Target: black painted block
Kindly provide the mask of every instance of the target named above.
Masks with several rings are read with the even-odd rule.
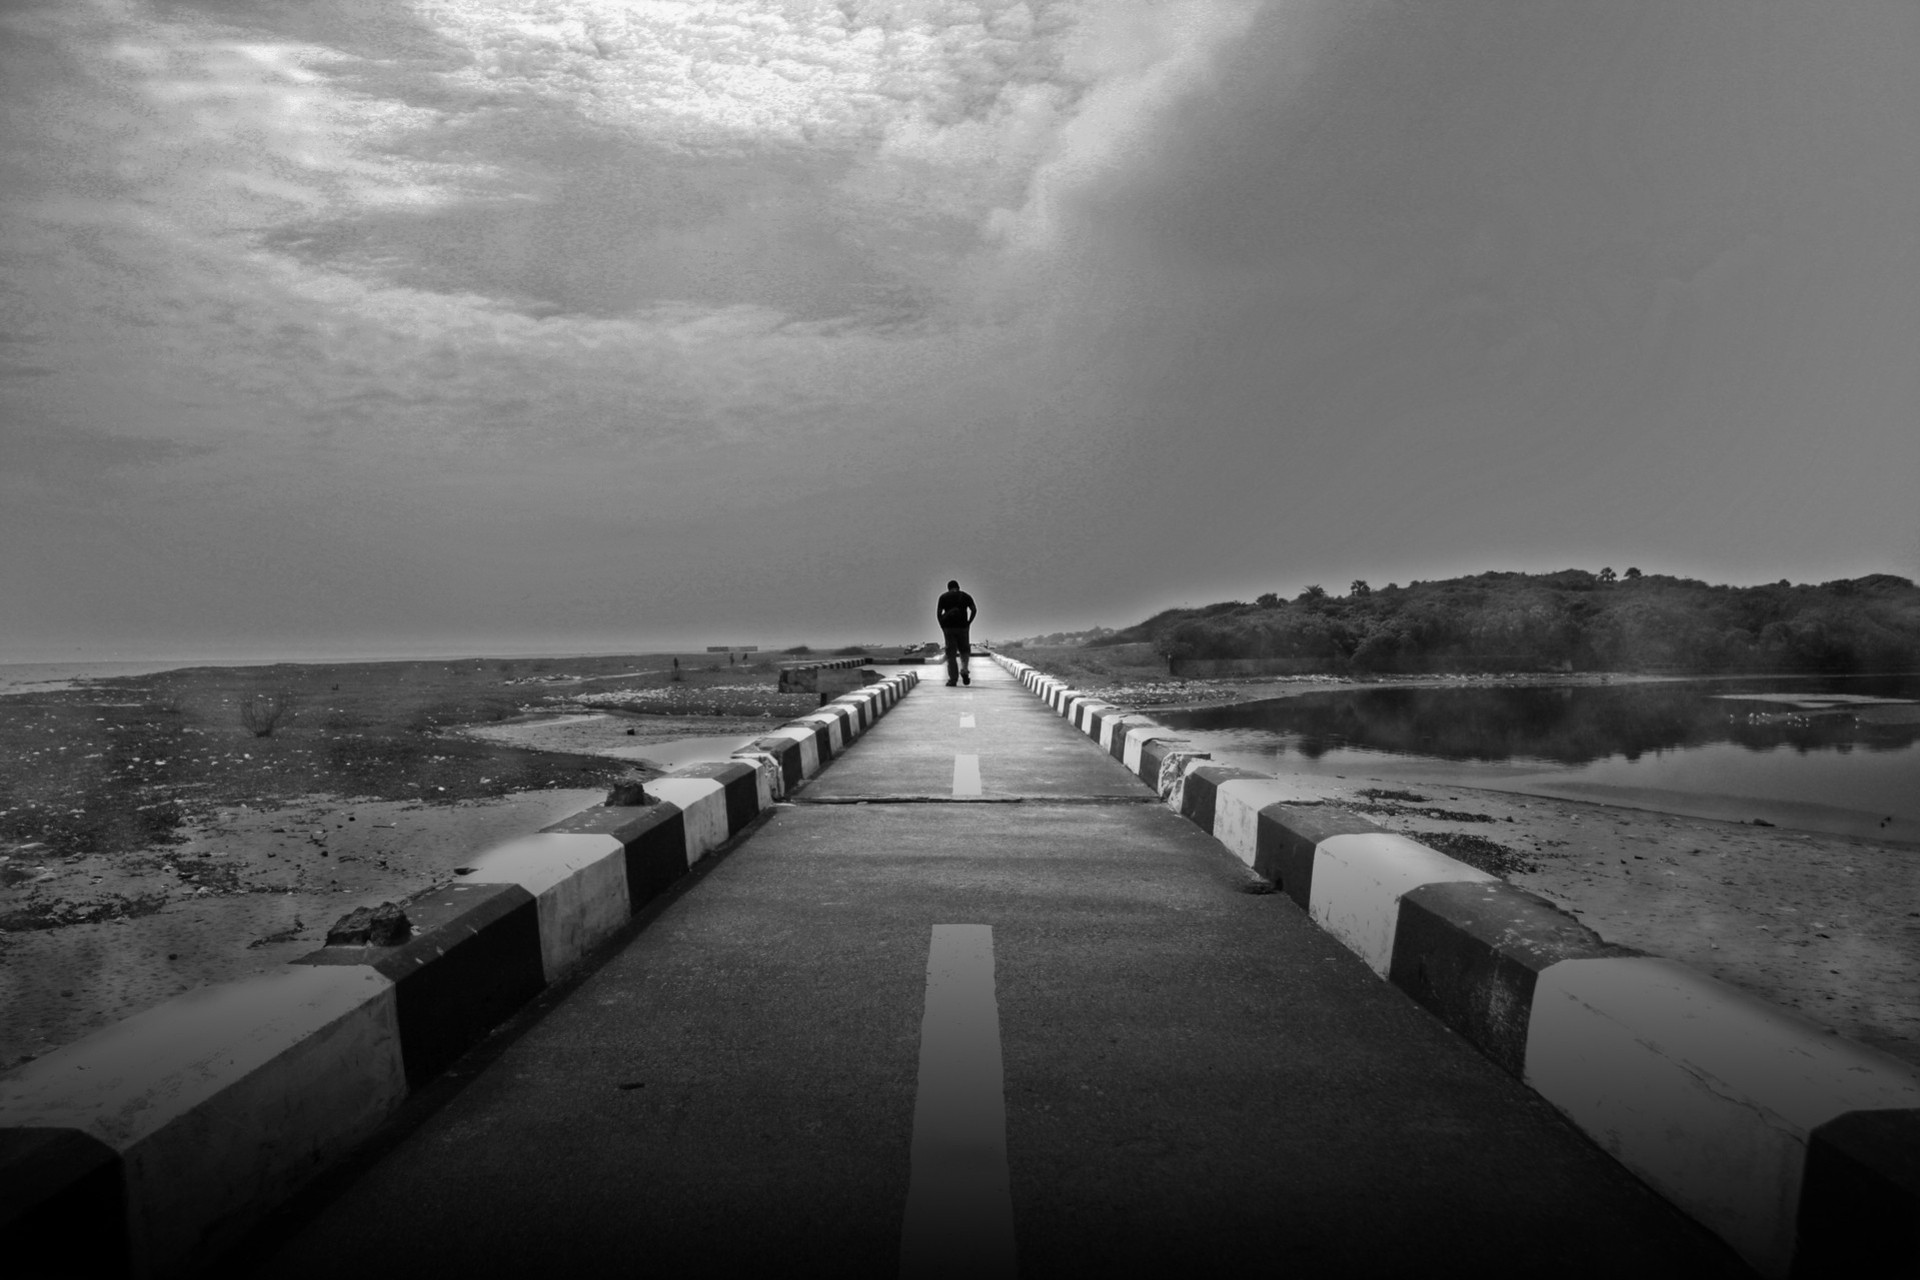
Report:
[[[1502,882],[1450,882],[1420,886],[1401,897],[1388,979],[1517,1078],[1524,1078],[1526,1039],[1536,978],[1541,970],[1562,960],[1620,957],[1638,953],[1603,941],[1589,927],[1544,899]]]
[[[689,868],[683,812],[675,804],[661,803],[652,825],[623,837],[630,911],[635,913],[685,874]]]
[[[1213,831],[1218,787],[1223,783],[1236,780],[1273,781],[1270,775],[1228,766],[1203,765],[1188,773],[1183,790],[1181,813],[1210,835]]]
[[[545,986],[535,898],[519,885],[454,885],[408,898],[405,911],[417,928],[414,937],[398,947],[333,946],[297,959],[296,964],[369,964],[394,982],[403,1056],[409,1088],[417,1088],[434,1077],[475,1042],[537,995]]]
[[[1320,841],[1335,835],[1380,833],[1383,829],[1342,810],[1327,807],[1274,804],[1261,809],[1257,819],[1254,871],[1283,890],[1304,909],[1310,906],[1314,850]]]
[[[43,1276],[126,1276],[131,1265],[123,1164],[118,1153],[104,1142],[80,1130],[65,1128],[0,1129],[0,1257],[7,1273],[23,1278]]]
[[[757,771],[750,763],[731,761],[695,764],[675,771],[674,777],[709,778],[722,783],[727,812],[729,836],[737,834],[749,826],[759,812]]]
[[[1849,1112],[1815,1128],[1810,1136],[1798,1217],[1793,1277],[1920,1277],[1920,1109]]]

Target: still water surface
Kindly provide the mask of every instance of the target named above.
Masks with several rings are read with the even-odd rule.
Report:
[[[1227,707],[1156,713],[1154,718],[1186,732],[1223,762],[1270,772],[1301,772],[1479,786],[1744,821],[1758,818],[1784,826],[1920,844],[1920,676],[1799,679],[1753,678],[1607,685],[1444,688],[1393,687],[1310,694]]]

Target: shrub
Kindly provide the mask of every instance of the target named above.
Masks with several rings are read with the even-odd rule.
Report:
[[[240,709],[242,723],[254,736],[263,738],[271,735],[282,720],[292,718],[296,699],[291,691],[282,690],[271,693],[250,694],[243,702]]]

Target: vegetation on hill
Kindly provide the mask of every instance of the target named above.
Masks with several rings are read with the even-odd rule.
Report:
[[[1485,669],[1660,670],[1708,673],[1729,672],[1835,673],[1920,670],[1920,590],[1908,579],[1886,574],[1822,583],[1734,587],[1631,570],[1622,575],[1573,569],[1547,574],[1501,572],[1377,589],[1357,580],[1342,597],[1312,585],[1290,601],[1269,593],[1252,602],[1225,601],[1198,608],[1173,609],[1088,642],[1094,646],[1144,642],[1175,658],[1279,658],[1331,671],[1406,672]]]
[[[1117,634],[1111,629],[1103,626],[1097,626],[1085,631],[1049,633],[1009,642],[1013,645],[1028,646],[1103,645],[1117,642],[1109,639]]]

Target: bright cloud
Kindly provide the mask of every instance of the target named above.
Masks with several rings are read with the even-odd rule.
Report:
[[[713,512],[717,501],[788,499],[839,479],[849,456],[893,468],[958,444],[941,432],[958,420],[987,433],[1013,416],[1003,374],[1032,364],[1034,333],[1018,309],[979,310],[979,281],[999,277],[1011,226],[1040,225],[1092,156],[1123,165],[1131,113],[1159,110],[1233,23],[1202,4],[800,3],[479,0],[388,6],[143,6],[126,0],[60,0],[0,16],[7,176],[0,199],[8,266],[0,413],[19,427],[0,459],[12,520],[35,523],[43,550],[115,485],[115,519],[88,534],[95,566],[105,528],[145,542],[143,577],[189,571],[225,523],[241,543],[290,510],[326,541],[282,556],[319,562],[378,544],[430,545],[423,526],[511,522],[553,505],[644,511],[653,523]],[[33,477],[115,455],[129,461],[53,498]],[[42,595],[62,572],[41,565],[31,578]],[[771,461],[742,470],[743,447]]]

